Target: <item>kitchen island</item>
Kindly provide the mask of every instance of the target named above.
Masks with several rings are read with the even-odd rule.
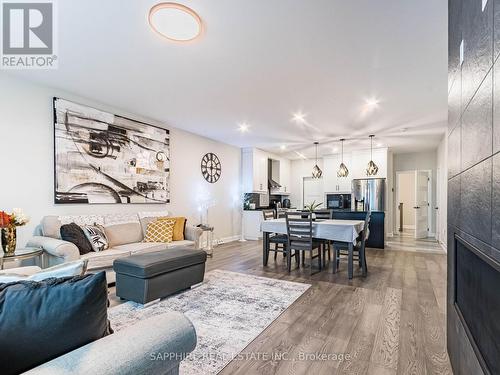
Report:
[[[385,219],[385,212],[377,211],[371,212],[371,217],[369,227],[369,232],[370,234],[366,246],[372,248],[377,248],[384,249],[385,229],[384,221]],[[354,220],[364,220],[366,216],[367,211],[333,210],[333,219]]]

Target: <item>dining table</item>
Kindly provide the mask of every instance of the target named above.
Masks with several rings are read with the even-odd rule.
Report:
[[[318,219],[312,222],[312,226],[313,238],[317,239],[328,240],[335,242],[346,243],[348,250],[348,277],[352,280],[353,274],[353,258],[354,246],[357,240],[364,228],[364,221],[360,220]],[[287,226],[285,217],[277,219],[266,220],[261,223],[261,229],[263,233],[263,265],[267,266],[269,251],[269,238],[272,233],[283,234],[287,234]],[[334,271],[336,271],[336,261],[334,261]]]

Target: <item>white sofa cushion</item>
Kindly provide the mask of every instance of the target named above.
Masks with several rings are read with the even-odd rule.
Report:
[[[179,247],[187,247],[194,246],[195,242],[190,240],[180,240],[178,241],[174,241],[170,243],[166,244],[168,249]]]
[[[108,268],[112,266],[114,260],[122,257],[126,257],[130,255],[130,251],[122,250],[117,248],[113,248],[98,252],[91,252],[80,257],[82,259],[88,260],[88,265],[87,267],[90,271],[91,269]]]
[[[120,223],[113,224],[104,226],[107,239],[108,237],[109,247],[112,248],[121,245],[133,243],[138,243],[142,242],[143,238],[143,233],[141,225],[137,219],[136,222]]]
[[[40,267],[34,266],[22,267],[5,270],[0,273],[0,283],[4,283],[23,280],[38,281],[53,277],[59,278],[83,275],[86,269],[86,265],[84,260],[75,261],[61,264],[48,268],[42,270]]]
[[[133,254],[151,252],[165,250],[168,248],[167,243],[147,242],[142,242],[138,243],[134,243],[121,245],[114,248],[130,252],[130,254]]]

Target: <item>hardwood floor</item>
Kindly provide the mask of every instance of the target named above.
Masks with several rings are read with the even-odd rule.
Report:
[[[207,272],[214,269],[221,269],[286,280],[308,283],[313,286],[243,350],[244,360],[234,360],[223,369],[221,374],[361,374],[373,375],[414,374],[452,374],[446,350],[445,324],[446,274],[446,254],[438,249],[434,242],[410,240],[406,243],[403,237],[391,242],[390,250],[367,249],[368,274],[366,278],[361,277],[361,270],[356,267],[354,278],[349,281],[347,275],[347,263],[342,261],[339,273],[333,274],[331,268],[311,277],[308,268],[294,269],[288,275],[286,271],[286,263],[280,254],[276,262],[271,254],[268,267],[262,267],[262,241],[235,242],[217,247],[212,258],[207,261]]]

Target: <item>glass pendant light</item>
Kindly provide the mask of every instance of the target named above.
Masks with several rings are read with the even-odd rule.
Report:
[[[370,135],[371,147],[371,159],[368,164],[366,170],[367,177],[368,176],[374,176],[376,175],[378,171],[378,167],[373,161],[373,141],[374,135]]]
[[[316,148],[316,162],[314,167],[313,168],[312,173],[312,177],[315,178],[321,178],[322,174],[322,170],[318,167],[318,160],[317,156],[318,142],[314,142],[314,144]]]
[[[348,177],[349,171],[345,164],[344,165],[343,156],[343,144],[345,140],[346,139],[340,139],[341,143],[342,150],[341,155],[341,162],[338,172],[337,170],[337,175],[339,178],[344,177]]]

